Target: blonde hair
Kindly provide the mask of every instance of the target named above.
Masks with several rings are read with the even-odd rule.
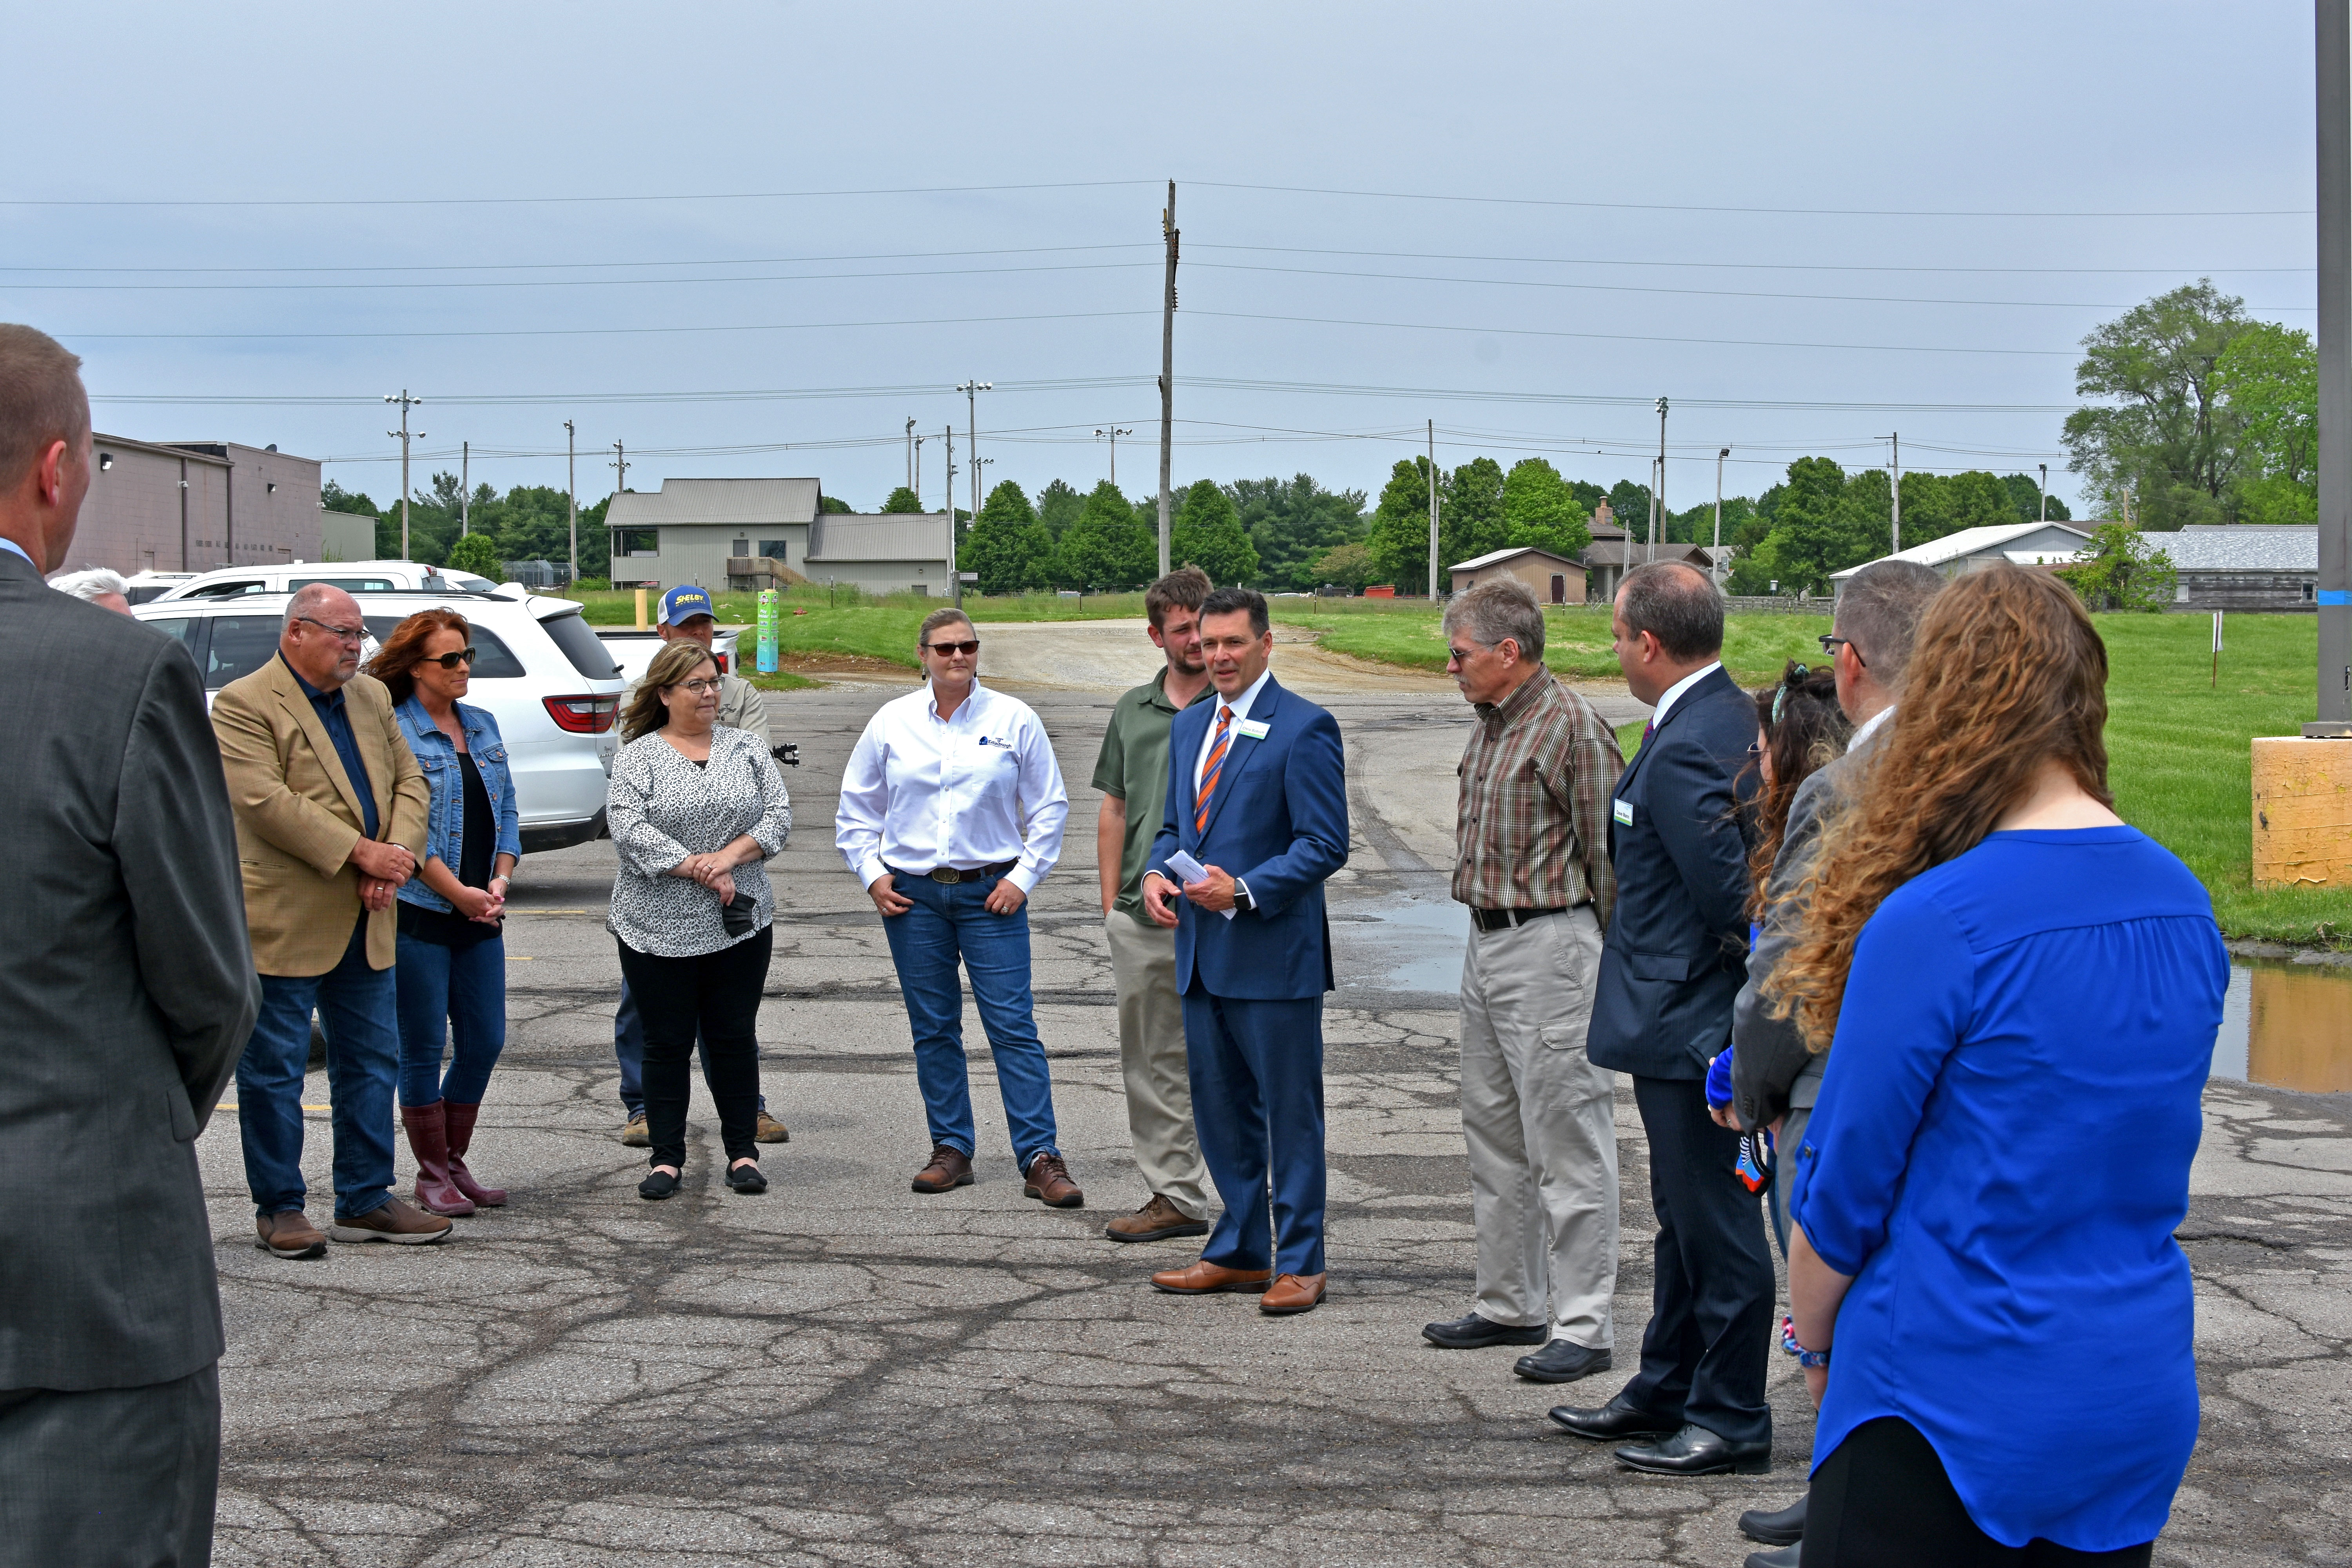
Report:
[[[633,742],[667,725],[669,714],[662,696],[667,689],[690,678],[696,667],[709,662],[716,671],[716,656],[696,640],[682,638],[666,643],[653,658],[621,719],[624,742]]]

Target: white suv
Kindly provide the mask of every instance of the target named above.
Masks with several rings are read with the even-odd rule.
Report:
[[[579,604],[558,598],[477,592],[362,589],[353,593],[372,638],[379,643],[405,617],[425,607],[448,607],[467,617],[478,655],[467,700],[493,713],[508,748],[515,785],[522,845],[527,853],[555,849],[600,837],[604,829],[606,775],[619,743],[615,725],[624,680],[604,645],[582,618]],[[174,597],[135,607],[138,619],[182,639],[203,674],[207,696],[277,655],[289,595],[241,588],[232,595]]]
[[[288,563],[258,566],[222,568],[193,575],[152,597],[156,603],[192,598],[237,597],[250,595],[288,593],[317,582],[352,593],[415,590],[499,592],[499,586],[480,577],[404,559],[350,563]]]

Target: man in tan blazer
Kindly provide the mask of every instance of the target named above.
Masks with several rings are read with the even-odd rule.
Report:
[[[302,1098],[313,1008],[326,1034],[333,1141],[334,1241],[430,1244],[446,1237],[451,1223],[394,1196],[394,1094],[399,1055],[394,973],[397,888],[415,872],[426,841],[429,789],[396,724],[386,688],[356,669],[364,627],[358,604],[343,591],[317,584],[299,590],[289,605],[278,658],[220,689],[211,710],[234,810],[248,929],[264,995],[260,1015],[236,1069],[242,1145],[260,1247],[283,1258],[319,1258],[327,1243],[304,1215]]]

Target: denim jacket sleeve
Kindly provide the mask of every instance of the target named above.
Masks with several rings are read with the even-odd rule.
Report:
[[[469,745],[489,796],[496,829],[494,854],[512,855],[519,863],[521,858],[519,832],[519,816],[510,761],[495,717],[486,710],[464,704],[457,705],[467,732]]]

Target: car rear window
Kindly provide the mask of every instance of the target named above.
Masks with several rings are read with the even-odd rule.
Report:
[[[621,672],[604,646],[587,625],[579,611],[564,611],[540,623],[580,674],[590,679],[615,679]]]
[[[278,651],[284,622],[282,615],[263,616],[223,616],[209,617],[211,631],[205,670],[205,688],[215,690],[266,664]]]
[[[469,623],[472,643],[477,651],[477,659],[471,672],[475,679],[516,679],[524,677],[527,672],[520,660],[501,639],[486,628]],[[380,644],[388,641],[393,632],[406,617],[396,616],[365,616],[363,619],[369,634]]]

